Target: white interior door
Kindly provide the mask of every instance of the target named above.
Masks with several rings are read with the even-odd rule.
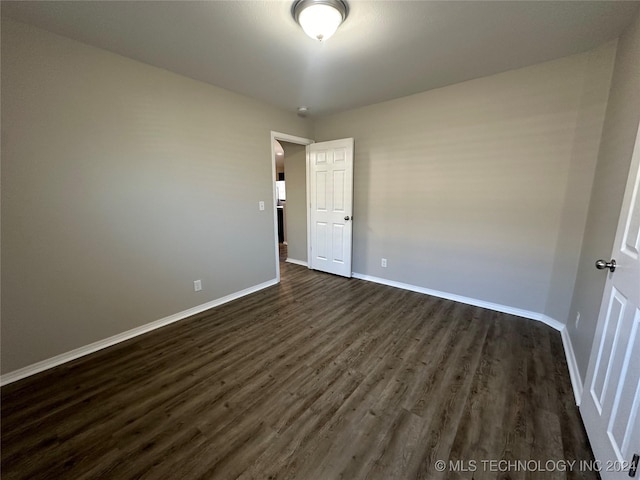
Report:
[[[640,231],[640,171],[640,132],[639,128],[617,231],[612,257],[616,262],[615,271],[611,272],[610,267],[604,269],[608,277],[586,379],[586,394],[583,398],[581,412],[596,459],[600,461],[602,479],[616,479],[629,478],[629,471],[634,455],[640,453]]]
[[[309,164],[309,191],[310,215],[309,248],[310,268],[351,278],[353,181],[353,154],[354,142],[353,138],[315,143],[308,146]]]

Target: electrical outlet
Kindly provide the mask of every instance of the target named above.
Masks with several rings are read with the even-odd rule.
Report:
[[[265,202],[263,201],[259,201],[259,209],[260,211],[264,211],[265,209]]]
[[[192,283],[194,283],[194,291],[201,291],[202,289],[202,284],[201,280],[196,280]]]
[[[577,312],[576,317],[575,323],[575,327],[577,328],[579,324],[581,316],[580,312]]]
[[[387,268],[387,260],[386,258],[382,258],[381,261],[381,267],[383,268]]]

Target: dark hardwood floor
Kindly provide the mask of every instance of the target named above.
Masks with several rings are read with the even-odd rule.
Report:
[[[540,323],[381,285],[309,271],[304,267],[282,263],[283,283],[156,331],[10,385],[1,389],[2,405],[1,465],[3,479],[298,479],[302,480],[379,479],[597,478],[597,474],[578,471],[541,471],[531,465],[501,473],[483,460],[590,461],[592,456],[572,393],[559,333]],[[437,471],[437,460],[452,461],[443,472]]]

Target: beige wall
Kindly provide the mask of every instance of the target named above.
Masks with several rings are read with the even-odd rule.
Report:
[[[307,225],[306,194],[306,146],[285,142],[281,142],[285,151],[284,157],[287,199],[286,204],[286,233],[288,248],[288,258],[300,261],[307,262]]]
[[[626,182],[640,117],[640,12],[619,40],[605,122],[586,225],[575,290],[569,316],[568,328],[581,376],[585,377],[607,274],[594,268],[594,262],[600,258],[608,259],[611,254]],[[578,311],[582,315],[577,329],[575,320]]]
[[[275,278],[270,136],[271,129],[314,139],[311,122],[242,96],[5,19],[2,25],[2,374]],[[640,28],[638,18],[618,43],[611,43],[593,51],[319,119],[315,123],[316,141],[355,136],[354,271],[539,313],[568,322],[581,372],[585,371],[605,278],[592,268],[594,259],[609,255],[640,109]],[[287,177],[290,258],[306,260],[306,211],[297,211],[291,197],[307,197],[303,189],[291,188],[289,165]],[[193,293],[194,279],[203,279],[203,292]],[[572,325],[577,310],[583,314],[579,330]],[[292,179],[305,175],[295,162]],[[259,199],[268,203],[264,213],[257,209]],[[578,272],[573,304],[568,301]],[[388,259],[388,269],[379,267],[382,256]],[[606,126],[599,140],[606,110]]]
[[[308,137],[312,134],[307,121],[254,100],[6,19],[2,22],[2,372],[5,373],[275,278],[270,130]],[[192,281],[202,279],[203,291],[195,294]],[[257,210],[260,199],[268,204],[264,212]]]
[[[354,194],[354,246],[353,271],[538,313],[546,311],[552,277],[574,279],[577,256],[559,272],[553,272],[562,234],[561,223],[571,209],[587,203],[598,142],[580,143],[583,135],[599,132],[615,46],[611,43],[595,51],[471,81],[331,116],[315,122],[316,141],[347,137],[355,137]],[[584,218],[568,228],[567,236],[577,241],[584,227]],[[570,171],[583,170],[583,176],[569,180]],[[388,258],[388,269],[380,268],[380,257]],[[575,193],[576,198],[567,199],[569,192]]]
[[[569,314],[570,302],[575,284],[589,203],[608,98],[615,57],[612,53],[615,46],[615,42],[607,46],[589,52],[585,68],[584,82],[581,89],[579,112],[576,123],[570,161],[566,168],[566,186],[558,228],[558,234],[545,314],[563,323],[567,323]]]

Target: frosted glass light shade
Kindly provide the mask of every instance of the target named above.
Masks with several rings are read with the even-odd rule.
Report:
[[[339,26],[346,18],[348,14],[348,4],[343,0],[297,0],[292,7],[292,14],[294,18],[300,25],[306,34],[312,38],[321,42],[325,41],[334,34]]]
[[[307,35],[314,39],[321,41],[325,41],[334,34],[339,26],[342,22],[343,18],[341,13],[333,7],[325,4],[317,4],[309,6],[299,13],[298,21]]]

